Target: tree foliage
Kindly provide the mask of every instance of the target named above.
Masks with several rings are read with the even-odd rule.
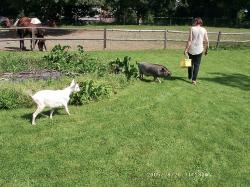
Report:
[[[1,0],[0,12],[0,16],[6,16],[14,18],[22,16],[36,16],[44,20],[53,18],[59,19],[63,17],[71,21],[78,17],[91,14],[91,9],[94,7],[101,7],[106,10],[112,11],[119,22],[126,23],[131,20],[135,20],[139,21],[140,18],[145,19],[150,16],[157,17],[171,17],[175,16],[180,17],[196,17],[198,16],[206,18],[227,18],[235,21],[239,16],[239,13],[246,14],[244,17],[250,17],[249,12],[243,10],[250,9],[250,0],[230,0],[232,1],[224,0],[10,0]]]

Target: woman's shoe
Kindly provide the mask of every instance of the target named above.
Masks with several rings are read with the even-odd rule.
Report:
[[[192,83],[194,85],[196,85],[197,82],[193,80]]]

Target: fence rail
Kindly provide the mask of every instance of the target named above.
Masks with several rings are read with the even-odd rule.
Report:
[[[165,30],[150,30],[146,29],[142,30],[128,29],[106,29],[108,28],[100,29],[95,29],[77,28],[63,27],[65,28],[57,27],[59,28],[47,27],[15,27],[11,28],[0,28],[0,31],[15,31],[18,29],[27,29],[27,28],[32,30],[32,37],[30,38],[0,38],[0,42],[16,41],[27,40],[31,40],[32,43],[34,47],[34,44],[35,40],[43,39],[41,38],[37,38],[34,33],[34,29],[58,30],[63,30],[96,31],[101,32],[103,33],[101,38],[94,38],[80,37],[76,38],[72,37],[65,37],[61,38],[51,37],[47,37],[44,39],[49,40],[56,40],[54,41],[61,40],[77,40],[82,41],[86,40],[93,41],[103,41],[103,49],[107,49],[107,42],[110,41],[119,41],[123,42],[124,41],[131,42],[135,41],[138,42],[142,41],[147,42],[157,42],[155,41],[163,42],[163,48],[166,49],[168,45],[168,42],[187,42],[187,36],[185,36],[185,39],[180,39],[182,38],[177,35],[187,35],[189,31]],[[209,35],[215,35],[213,36],[217,39],[210,39],[210,42],[214,42],[216,45],[216,47],[219,47],[220,43],[250,43],[250,37],[248,39],[248,37],[241,40],[227,39],[222,39],[223,37],[221,36],[235,36],[250,35],[250,32],[236,33],[213,32],[208,32]],[[120,37],[116,38],[111,37],[107,34],[113,33],[111,32],[136,33],[162,33],[163,35],[159,38],[123,38]],[[173,34],[178,36],[173,39],[168,36],[173,35]]]

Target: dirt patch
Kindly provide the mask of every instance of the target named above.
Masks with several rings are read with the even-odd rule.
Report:
[[[6,73],[0,74],[0,79],[5,80],[13,80],[17,79],[20,80],[32,78],[35,79],[42,79],[44,80],[53,78],[54,79],[59,78],[61,75],[61,73],[56,71],[42,70],[40,71],[28,71],[16,73]]]
[[[71,30],[73,31],[68,30],[64,31],[58,30],[52,30],[48,32],[47,38],[52,38],[56,40],[47,40],[46,45],[48,50],[51,50],[56,44],[67,45],[71,46],[72,51],[73,50],[77,49],[77,45],[81,45],[85,47],[83,48],[88,51],[96,51],[104,49],[104,40],[103,42],[104,34],[104,30]],[[124,39],[122,40],[131,39],[155,39],[164,40],[164,32],[127,32],[107,31],[107,39],[106,50],[127,50],[150,49],[164,49],[164,41],[111,41],[117,39]],[[0,50],[11,51],[15,51],[19,50],[19,41],[6,41],[4,42],[0,42]],[[167,42],[167,48],[184,48],[186,43],[181,42]],[[5,39],[12,39],[17,37],[13,32],[9,33],[5,31],[5,32],[0,35],[0,38]],[[30,49],[30,41],[25,40],[25,45],[28,50]],[[66,38],[70,38],[71,40],[62,40]],[[82,40],[72,40],[73,39],[84,39]],[[186,38],[185,35],[180,38]],[[37,47],[34,49],[37,51]]]

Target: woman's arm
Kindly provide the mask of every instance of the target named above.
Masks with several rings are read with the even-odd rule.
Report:
[[[187,55],[188,53],[188,51],[191,45],[192,41],[192,28],[190,28],[189,33],[189,35],[185,50],[184,51],[184,55]]]
[[[207,31],[206,30],[204,37],[205,51],[205,55],[207,55],[208,54],[209,42]]]

